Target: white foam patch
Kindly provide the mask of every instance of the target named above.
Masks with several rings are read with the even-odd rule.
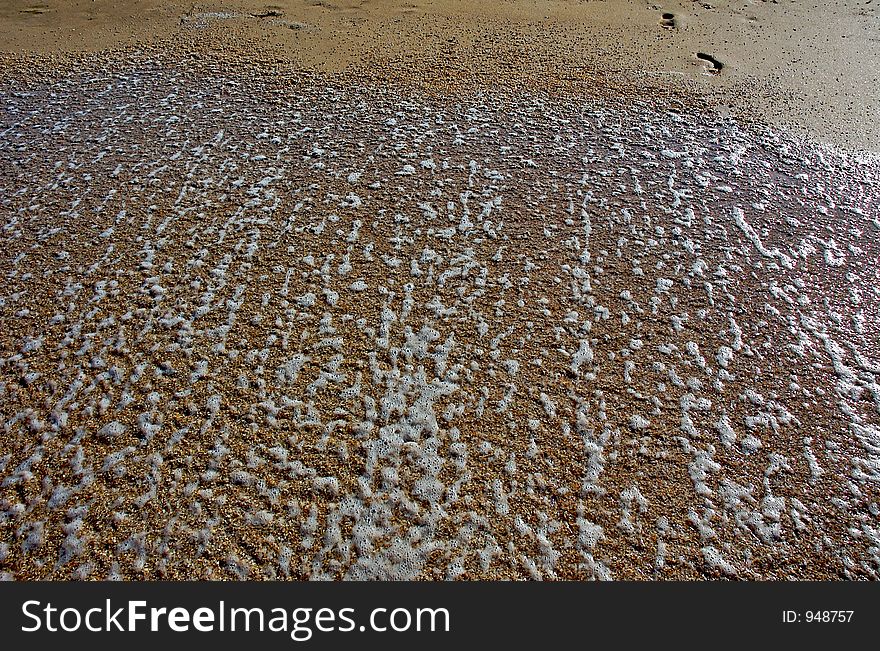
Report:
[[[722,120],[607,101],[602,106],[533,94],[476,96],[459,102],[301,79],[271,107],[255,100],[269,92],[267,79],[240,80],[147,64],[129,74],[62,78],[50,94],[10,94],[0,135],[0,158],[11,171],[3,189],[1,315],[8,330],[0,361],[5,446],[0,447],[1,485],[16,489],[0,510],[17,527],[0,560],[51,578],[136,578],[180,571],[183,556],[209,578],[381,579],[678,577],[684,575],[778,578],[783,571],[753,563],[778,554],[835,576],[878,578],[872,491],[880,475],[874,340],[876,188],[864,163]],[[107,504],[117,545],[82,512],[96,496]]]

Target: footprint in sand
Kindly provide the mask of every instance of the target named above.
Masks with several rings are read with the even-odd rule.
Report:
[[[674,14],[670,13],[662,13],[659,23],[664,29],[676,29],[676,23]]]
[[[276,8],[271,8],[259,13],[251,13],[250,16],[256,18],[262,18],[283,17],[283,12]]]
[[[706,63],[706,69],[709,74],[719,74],[724,66],[721,62],[717,60],[714,56],[701,52],[695,52],[694,55],[697,59]]]

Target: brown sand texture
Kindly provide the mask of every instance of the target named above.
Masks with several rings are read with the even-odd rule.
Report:
[[[871,4],[839,3],[831,26],[794,3],[656,5],[633,2],[308,2],[193,4],[80,2],[2,3],[0,98],[0,574],[4,579],[877,579],[880,572],[880,277],[880,168],[873,150],[875,89],[860,82],[876,72],[867,58],[858,74],[815,43],[845,32],[857,55],[877,47],[859,27],[874,16]],[[813,75],[801,85],[776,60],[796,51]],[[826,75],[839,75],[832,92],[810,94]],[[778,26],[823,29],[804,41]]]

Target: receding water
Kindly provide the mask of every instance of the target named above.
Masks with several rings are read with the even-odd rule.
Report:
[[[453,100],[317,78],[223,77],[220,73],[143,65],[118,73],[72,75],[53,86],[21,85],[0,94],[0,274],[0,408],[5,432],[0,447],[0,569],[16,577],[103,577],[492,578],[872,577],[880,572],[877,489],[880,472],[880,433],[877,164],[700,112],[529,94],[477,94]]]

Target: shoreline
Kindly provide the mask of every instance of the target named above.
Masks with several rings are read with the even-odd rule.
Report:
[[[601,2],[499,2],[485,6],[451,0],[366,3],[347,0],[311,2],[283,0],[270,4],[250,1],[198,3],[142,1],[120,7],[108,0],[85,3],[31,3],[15,0],[6,6],[0,33],[0,54],[13,57],[54,55],[77,56],[141,49],[165,49],[170,59],[184,60],[193,53],[220,52],[230,59],[260,56],[303,71],[389,77],[400,83],[465,86],[473,80],[495,86],[539,85],[563,88],[569,81],[616,92],[676,93],[741,117],[781,127],[813,140],[850,149],[880,152],[880,121],[871,119],[880,109],[880,39],[873,37],[877,9],[856,0],[836,3],[815,17],[811,9],[791,2],[767,3],[755,0],[740,5],[724,2],[653,3],[624,0]],[[710,74],[712,64],[696,54],[720,63],[719,74]],[[663,15],[673,15],[671,28],[664,23]],[[847,45],[845,57],[838,43]]]
[[[474,9],[463,3],[329,0],[189,5],[142,0],[101,15],[108,1],[27,5],[16,0],[3,6],[33,8],[0,28],[22,30],[0,53],[0,275],[0,432],[0,579],[703,580],[878,579],[877,519],[880,508],[880,390],[877,383],[880,300],[880,165],[865,113],[830,127],[849,99],[819,111],[761,67],[742,49],[713,45],[696,17],[731,25],[741,9],[693,11],[632,2],[511,1]],[[813,116],[798,129],[780,127],[773,114],[791,104]],[[98,22],[81,36],[35,35],[62,15],[72,29]],[[667,42],[650,57],[633,57],[657,39]],[[708,44],[700,58],[686,54],[695,39]],[[776,5],[760,3],[755,15],[774,15]],[[740,97],[752,73],[764,80]]]
[[[0,174],[4,287],[0,312],[10,326],[0,339],[0,402],[5,410],[0,514],[5,518],[1,578],[504,579],[795,579],[878,578],[869,520],[876,512],[877,395],[871,369],[876,366],[878,228],[876,166],[851,165],[783,133],[751,130],[700,111],[655,111],[651,102],[547,100],[540,92],[426,97],[392,84],[331,84],[319,73],[303,73],[295,87],[270,68],[249,75],[197,60],[194,64],[82,69],[53,85],[25,83],[4,95]]]

